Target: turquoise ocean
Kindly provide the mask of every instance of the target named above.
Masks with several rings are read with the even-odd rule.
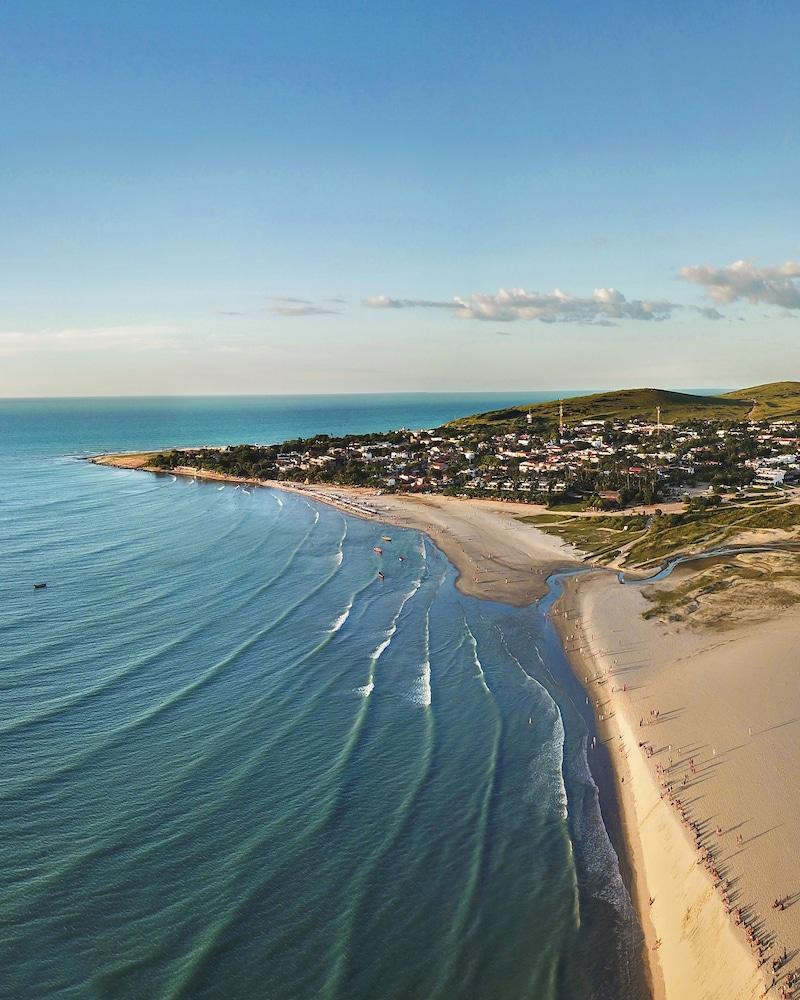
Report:
[[[509,394],[0,401],[0,996],[12,998],[270,998],[276,1000],[516,1000],[624,1000],[643,996],[639,930],[612,843],[614,806],[597,792],[608,780],[606,751],[586,754],[592,723],[546,612],[561,583],[539,606],[516,609],[459,595],[452,566],[422,535],[349,517],[299,496],[93,466],[83,458],[99,451],[280,440],[306,434],[433,426],[468,412],[557,396]]]

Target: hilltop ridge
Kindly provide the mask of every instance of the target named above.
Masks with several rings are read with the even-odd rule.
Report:
[[[781,419],[792,418],[800,416],[800,381],[780,381],[734,391],[724,394],[724,398],[740,400],[744,399],[755,404],[751,418],[757,420]]]
[[[602,392],[563,399],[565,420],[570,424],[589,419],[604,420],[656,419],[657,407],[661,409],[661,420],[665,423],[681,423],[694,420],[736,422],[748,419],[779,419],[800,416],[800,382],[785,381],[748,388],[718,395],[704,395],[647,387]],[[480,413],[452,421],[445,427],[465,430],[482,428],[500,430],[517,426],[530,414],[532,423],[538,426],[557,422],[559,413],[559,400]]]

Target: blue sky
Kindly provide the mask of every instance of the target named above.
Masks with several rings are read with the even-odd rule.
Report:
[[[791,2],[689,2],[365,3],[196,2],[189,4],[10,1],[0,8],[1,173],[0,395],[522,389],[640,385],[743,385],[800,375],[800,234],[798,210],[800,76],[796,54],[800,9]]]

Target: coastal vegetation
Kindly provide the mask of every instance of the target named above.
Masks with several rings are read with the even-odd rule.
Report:
[[[553,518],[548,515],[520,517],[523,522],[534,524],[541,531],[559,536],[582,550],[593,562],[645,570],[677,556],[721,546],[740,536],[755,532],[771,531],[785,533],[788,539],[800,538],[800,504],[783,494],[764,500],[734,497],[724,503],[721,497],[698,497],[690,500],[680,512],[663,513],[659,510],[647,515],[639,514],[583,517],[576,515]]]
[[[684,623],[720,630],[739,627],[745,622],[763,621],[800,602],[800,569],[797,552],[770,551],[766,553],[745,553],[706,560],[702,572],[690,564],[684,572],[677,572],[667,585],[654,585],[642,591],[650,606],[643,614],[644,619],[655,619],[668,624]]]

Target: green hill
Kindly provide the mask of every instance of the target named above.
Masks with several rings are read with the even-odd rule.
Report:
[[[661,406],[661,418],[663,423],[678,423],[696,419],[732,422],[745,419],[751,409],[753,397],[741,398],[732,396],[704,396],[651,388],[643,388],[606,392],[564,399],[564,421],[570,426],[583,420],[645,419],[655,421],[657,408]],[[559,420],[559,401],[554,401],[482,413],[453,421],[446,426],[466,430],[492,429],[499,432],[526,424],[528,411],[532,414],[534,426],[552,425]],[[800,404],[800,388],[797,399]]]
[[[800,417],[800,382],[794,381],[783,381],[739,390],[724,394],[723,398],[748,401],[754,405],[751,419],[760,420],[772,420],[796,418]]]

